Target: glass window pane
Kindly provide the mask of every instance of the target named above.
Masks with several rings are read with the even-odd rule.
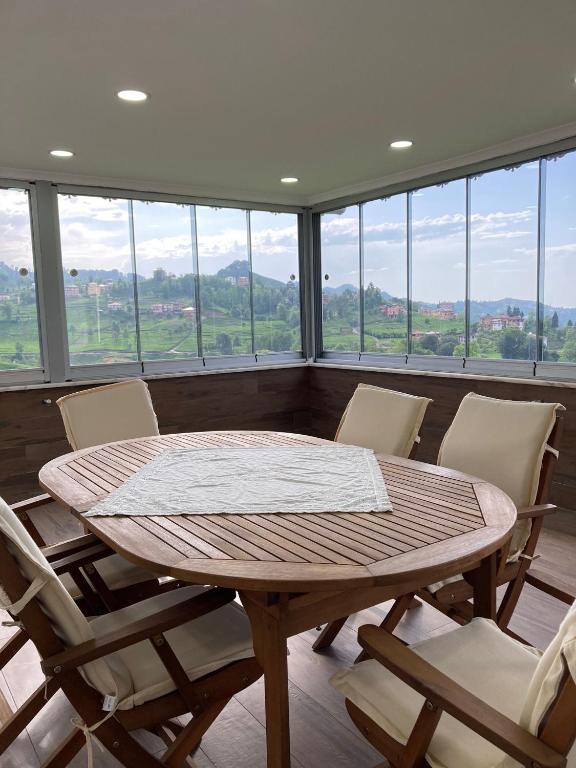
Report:
[[[466,250],[466,180],[458,180],[441,186],[429,187],[412,192],[412,353],[420,354],[464,357],[465,351]]]
[[[364,253],[364,348],[366,352],[407,353],[407,264],[406,241],[406,194],[401,194],[386,199],[369,202],[363,205],[363,229],[362,233]]]
[[[42,367],[40,348],[34,265],[31,230],[29,198],[27,190],[11,189],[0,189],[0,370],[9,370]]]
[[[133,268],[131,258],[129,221],[129,202],[125,200],[83,196],[59,195],[59,212],[69,349],[71,365],[84,365],[138,361],[137,351]]]
[[[205,355],[229,355],[248,354],[252,352],[250,294],[250,278],[247,237],[247,216],[244,210],[196,206],[196,224],[197,228],[203,351]]]
[[[471,326],[470,353],[472,357],[518,359],[535,359],[537,351],[535,321],[537,289],[537,248],[538,162],[531,162],[514,169],[494,171],[473,179],[471,183]]]
[[[576,153],[573,152],[546,162],[545,265],[544,288],[544,315],[543,356],[544,360],[567,362],[576,362]]]
[[[174,360],[198,356],[196,319],[195,281],[193,261],[190,206],[170,203],[133,201],[135,251],[138,293],[139,324],[142,360]]]
[[[321,215],[322,302],[323,344],[325,350],[360,351],[359,304],[359,210],[358,205]]]
[[[252,211],[250,215],[253,282],[254,322],[256,351],[260,353],[273,352],[298,351],[302,349],[300,322],[299,271],[298,254],[298,223],[296,214]]]

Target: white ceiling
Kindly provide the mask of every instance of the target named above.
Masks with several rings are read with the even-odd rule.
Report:
[[[0,0],[0,166],[4,175],[30,170],[53,176],[67,174],[133,183],[141,187],[259,200],[308,202],[336,195],[339,191],[576,122],[576,2],[572,0],[265,0]],[[120,88],[141,88],[152,95],[145,105],[119,103],[114,95]],[[414,139],[413,150],[392,153],[387,144],[400,136]],[[60,146],[73,148],[77,155],[70,161],[51,159],[48,150]],[[288,189],[278,181],[282,175],[299,175],[302,183]],[[576,125],[560,129],[560,135],[576,134]]]

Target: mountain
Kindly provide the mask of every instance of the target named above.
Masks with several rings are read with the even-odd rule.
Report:
[[[18,273],[18,270],[8,265],[3,262],[0,262],[0,286],[5,287],[12,286],[16,285],[21,278]]]
[[[352,284],[343,284],[337,287],[323,286],[323,292],[329,294],[342,295],[345,291],[349,290],[353,292],[357,292],[357,287]],[[382,297],[386,299],[389,295],[382,291]]]
[[[249,262],[246,260],[236,260],[226,267],[219,270],[216,274],[219,277],[249,277]],[[284,282],[268,277],[253,272],[253,281],[255,285],[259,285],[265,287],[280,289],[285,287],[288,280]],[[299,285],[296,280],[294,285]]]

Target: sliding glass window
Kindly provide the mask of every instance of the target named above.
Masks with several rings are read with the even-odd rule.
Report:
[[[302,349],[300,310],[298,233],[297,217],[293,214],[258,211],[250,211],[250,224],[253,291],[255,345],[256,353],[298,351]]]
[[[470,357],[535,360],[537,356],[536,324],[539,162],[531,162],[518,167],[490,172],[470,179],[471,228],[470,295],[470,318],[471,324]]]
[[[412,255],[412,353],[419,354],[463,357],[465,353],[466,263],[466,181],[459,180],[444,185],[424,188],[411,193]]]
[[[360,351],[361,347],[360,336],[360,256],[359,205],[321,215],[322,285],[322,321],[324,345],[325,350]]]
[[[255,211],[171,202],[59,194],[59,209],[64,288],[71,366],[136,363],[145,365],[154,363],[154,371],[161,370],[161,364],[189,360],[201,366],[205,357],[226,357],[283,352],[301,352],[300,291],[297,214]]]
[[[0,188],[0,371],[9,371],[41,368],[42,364],[37,303],[37,284],[33,250],[29,192],[25,189]]]
[[[132,203],[137,284],[141,354],[143,360],[175,360],[198,356],[198,341],[196,319],[196,282],[193,255],[192,223],[193,209],[187,205],[159,202],[145,202],[136,200]]]
[[[405,354],[407,350],[407,247],[406,230],[407,196],[403,194],[362,204],[363,283],[364,333],[364,350],[368,352]]]
[[[543,335],[542,342],[543,360],[576,363],[576,153],[571,153],[544,161],[546,210],[545,215],[545,246],[543,250],[544,265],[543,276]]]

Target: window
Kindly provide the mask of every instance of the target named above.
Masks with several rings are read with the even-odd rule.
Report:
[[[300,311],[298,229],[297,217],[293,214],[258,211],[251,211],[250,218],[251,252],[252,258],[255,349],[257,353],[298,351],[302,349]]]
[[[576,152],[545,160],[545,179],[546,209],[545,213],[544,284],[543,296],[544,308],[543,333],[543,360],[576,363]]]
[[[466,180],[459,180],[444,185],[424,188],[411,193],[412,269],[412,353],[420,354],[465,357],[466,261]]]
[[[130,201],[97,197],[59,195],[60,234],[64,275],[64,286],[70,362],[71,366],[119,363],[138,361],[139,355],[136,327],[136,299],[134,281],[135,266],[132,259],[130,225]]]
[[[360,328],[359,305],[360,278],[359,237],[359,206],[352,207],[321,215],[322,289],[322,319],[324,346],[326,350],[360,351]]]
[[[538,184],[539,177],[537,161],[514,168],[495,171],[473,178],[470,183],[471,209],[470,225],[471,229],[470,316],[471,328],[470,357],[533,360],[537,357],[536,318],[537,284]]]
[[[42,368],[36,289],[36,278],[32,242],[29,192],[24,189],[0,189],[0,371],[37,368]]]
[[[59,194],[60,227],[70,364],[76,366],[135,363],[143,366],[142,371],[159,372],[164,364],[191,361],[188,367],[203,367],[206,357],[226,357],[273,353],[301,353],[298,214],[197,206],[185,203]]]
[[[198,356],[198,347],[196,293],[196,281],[193,254],[193,210],[190,206],[171,203],[133,201],[134,242],[138,295],[138,309],[141,355],[143,360],[175,360]]]
[[[406,232],[407,196],[403,194],[363,204],[362,209],[364,340],[364,351],[371,352],[406,354],[407,350],[407,247]]]
[[[203,355],[239,355],[252,353],[252,331],[250,289],[250,270],[247,214],[245,210],[197,206],[196,211],[196,224],[200,281],[200,302],[202,326]]]

